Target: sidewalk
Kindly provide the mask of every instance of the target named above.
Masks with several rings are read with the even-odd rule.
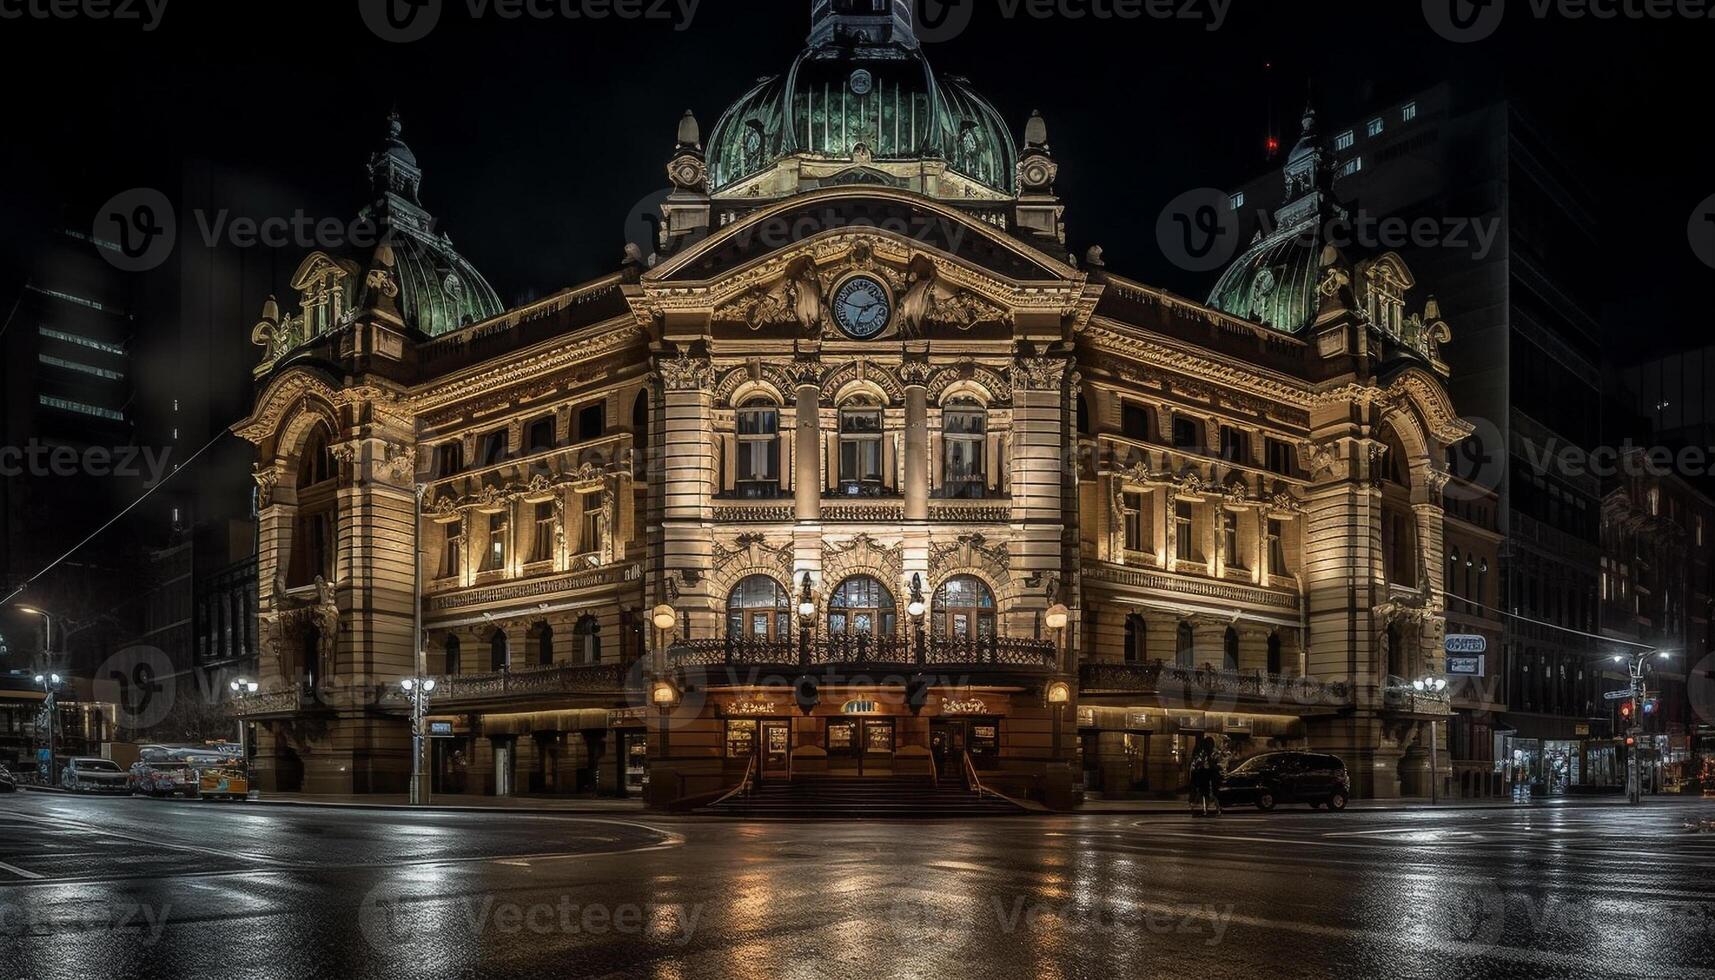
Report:
[[[330,794],[266,793],[259,799],[246,801],[236,805],[259,806],[299,806],[378,810],[426,810],[460,812],[499,811],[528,814],[643,814],[646,809],[641,799],[499,797],[449,794],[434,796],[427,807],[412,807],[406,794]]]

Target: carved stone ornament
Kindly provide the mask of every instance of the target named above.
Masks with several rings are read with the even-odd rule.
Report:
[[[707,390],[713,386],[713,365],[707,358],[694,358],[682,350],[676,358],[663,358],[658,361],[658,370],[665,386],[668,391],[686,391]]]
[[[258,487],[258,507],[267,507],[271,505],[274,493],[278,483],[280,475],[275,467],[256,464],[252,475]]]
[[[1063,359],[1042,357],[1024,357],[1017,359],[1012,368],[1012,384],[1015,389],[1059,391],[1061,387],[1067,365]]]

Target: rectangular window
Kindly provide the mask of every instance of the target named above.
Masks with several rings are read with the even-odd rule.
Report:
[[[1245,193],[1241,191],[1232,195],[1230,199],[1230,203],[1233,210],[1237,210],[1243,207],[1246,201]]]
[[[436,447],[436,477],[443,478],[453,476],[463,469],[462,443],[456,441],[442,444]]]
[[[743,496],[774,496],[778,489],[779,469],[778,410],[771,404],[758,404],[741,409],[737,414],[737,455],[735,470],[738,492]]]
[[[1414,121],[1418,115],[1418,105],[1415,101],[1407,104],[1402,108],[1402,121],[1408,123]]]
[[[124,376],[122,372],[97,367],[82,363],[44,354],[39,354],[38,359],[40,363],[110,380],[121,380]]]
[[[605,413],[605,403],[599,402],[582,408],[577,414],[577,441],[585,441],[599,438],[604,435],[606,430]]]
[[[1222,536],[1223,556],[1225,567],[1243,570],[1245,566],[1239,546],[1239,524],[1238,513],[1227,510],[1222,512]]]
[[[555,443],[554,420],[551,415],[532,421],[526,430],[525,437],[525,451],[532,454],[547,451],[553,449]]]
[[[540,502],[535,504],[534,523],[530,561],[534,563],[548,561],[554,558],[555,530],[555,515],[553,502]]]
[[[1146,407],[1133,403],[1125,403],[1122,407],[1122,433],[1125,437],[1140,441],[1154,441],[1149,412]]]
[[[1202,424],[1195,419],[1180,415],[1175,415],[1172,422],[1173,442],[1174,449],[1203,452]]]
[[[462,522],[455,521],[446,525],[441,566],[441,578],[456,578],[460,573],[460,557],[463,537]]]
[[[507,517],[505,513],[489,515],[489,537],[483,571],[495,571],[504,569],[506,564],[506,549]]]
[[[38,395],[38,405],[114,421],[124,421],[124,415],[118,411],[73,400],[53,397],[45,395]]]
[[[1229,426],[1222,426],[1220,430],[1220,452],[1223,459],[1229,462],[1246,464],[1250,462],[1248,447],[1248,440],[1245,435],[1237,429]]]
[[[1289,574],[1287,566],[1282,538],[1283,527],[1281,520],[1269,519],[1267,525],[1269,566],[1268,570],[1270,574],[1283,576]]]
[[[1382,134],[1385,128],[1383,119],[1378,117],[1369,121],[1366,127],[1366,132],[1368,137],[1376,137]]]
[[[1340,176],[1350,176],[1362,171],[1363,167],[1363,158],[1360,156],[1352,159],[1342,166],[1340,170]]]
[[[1296,475],[1297,467],[1295,447],[1288,443],[1269,438],[1265,439],[1266,465],[1271,472],[1288,476]]]
[[[479,467],[486,467],[493,466],[505,461],[509,454],[509,435],[507,430],[502,429],[488,433],[482,438],[480,455],[478,463]]]
[[[840,438],[839,483],[848,490],[856,490],[865,484],[878,485],[882,478],[882,444],[883,414],[880,409],[846,410],[840,416],[841,433]]]
[[[1124,513],[1124,521],[1125,549],[1129,551],[1148,551],[1144,538],[1144,496],[1139,493],[1124,493],[1122,497],[1122,506]]]
[[[599,494],[586,494],[582,499],[583,509],[579,549],[582,554],[600,553],[603,543],[604,517]]]
[[[1175,502],[1176,559],[1183,561],[1195,560],[1194,511],[1192,503],[1184,501]]]
[[[984,496],[986,481],[985,450],[986,428],[986,414],[972,402],[959,409],[950,407],[944,410],[944,488],[946,496],[958,498],[979,498]]]
[[[726,724],[726,758],[739,759],[749,758],[753,754],[756,741],[757,723],[755,719],[727,719]]]
[[[1336,151],[1342,151],[1351,148],[1355,142],[1355,134],[1353,130],[1348,130],[1341,133],[1335,138],[1334,147]]]

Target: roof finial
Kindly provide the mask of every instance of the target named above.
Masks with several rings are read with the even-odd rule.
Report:
[[[687,109],[678,124],[677,141],[679,147],[695,147],[701,149],[700,126],[692,110]]]

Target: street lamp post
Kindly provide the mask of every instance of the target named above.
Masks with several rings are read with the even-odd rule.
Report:
[[[56,737],[56,693],[63,685],[62,676],[56,673],[37,674],[34,681],[44,689],[46,697],[48,756],[47,760],[48,782],[49,787],[57,785],[57,776],[56,759],[57,754]]]
[[[655,635],[656,654],[655,659],[655,680],[651,686],[650,700],[660,711],[660,736],[661,756],[663,760],[670,758],[670,714],[677,700],[678,692],[669,679],[667,657],[668,640],[678,625],[678,613],[669,603],[661,603],[654,607],[650,616]]]
[[[921,666],[926,663],[926,654],[923,633],[924,617],[927,609],[922,589],[922,580],[919,572],[912,575],[911,589],[907,606],[907,612],[913,624],[914,661]]]
[[[430,796],[423,785],[424,774],[422,765],[426,704],[437,683],[433,677],[407,677],[400,681],[401,688],[411,701],[412,767],[410,786],[410,805],[427,805]]]
[[[247,736],[247,722],[242,713],[236,710],[240,752],[240,758],[245,774],[248,799],[256,799],[259,793],[251,777]],[[259,684],[241,677],[230,682],[229,687],[235,703],[257,693],[259,689]]]
[[[1432,806],[1439,803],[1438,743],[1438,721],[1430,720],[1430,763],[1431,773],[1430,784]],[[1426,675],[1413,681],[1413,688],[1420,693],[1440,693],[1446,690],[1448,683],[1445,678]]]
[[[16,607],[20,612],[39,617],[44,621],[44,654],[51,658],[53,652],[52,635],[52,626],[53,616],[48,612],[38,607],[21,605]]]
[[[1056,680],[1046,688],[1046,701],[1053,710],[1052,723],[1052,755],[1054,764],[1058,765],[1061,761],[1062,732],[1064,711],[1071,698],[1071,687],[1064,681]]]
[[[797,608],[799,619],[799,644],[800,666],[807,667],[810,661],[810,634],[814,618],[817,610],[810,573],[807,571],[802,574],[800,595]]]
[[[1612,658],[1616,662],[1628,662],[1628,670],[1632,711],[1631,724],[1626,734],[1630,742],[1627,762],[1628,801],[1633,804],[1641,804],[1641,784],[1640,757],[1644,704],[1647,699],[1647,689],[1644,677],[1644,669],[1654,657],[1668,658],[1672,655],[1667,651],[1649,649],[1632,652],[1629,659],[1623,654],[1617,654]]]

